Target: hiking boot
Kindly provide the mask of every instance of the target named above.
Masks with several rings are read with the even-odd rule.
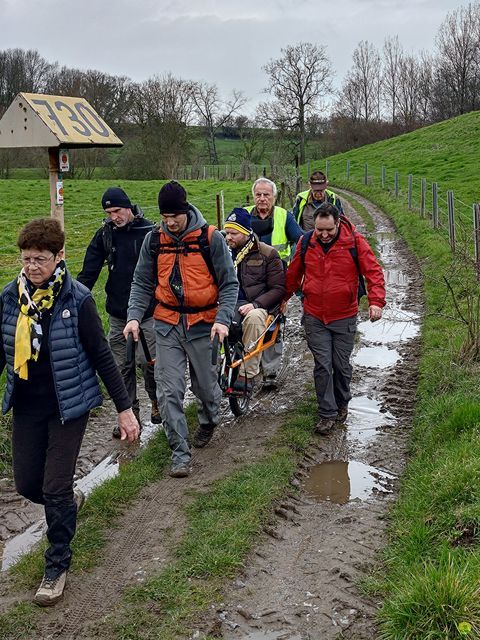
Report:
[[[77,513],[79,512],[83,505],[85,501],[85,496],[83,492],[77,487],[73,488],[74,499],[77,509]]]
[[[214,431],[215,425],[202,426],[200,425],[197,429],[193,437],[192,445],[196,448],[202,448],[206,446],[210,441],[213,435]]]
[[[233,386],[233,390],[238,392],[245,393],[251,393],[253,388],[251,381],[247,377],[239,375],[235,381]]]
[[[151,422],[154,424],[162,424],[162,417],[161,417],[157,401],[156,400],[152,400],[151,415]]]
[[[263,378],[262,388],[266,390],[277,390],[278,388],[277,374],[273,372],[273,374],[264,375]]]
[[[66,580],[67,571],[66,570],[55,579],[50,579],[44,576],[40,585],[33,599],[33,602],[40,606],[51,606],[57,603],[62,598]]]
[[[191,469],[189,465],[184,463],[178,463],[176,464],[172,464],[171,468],[169,473],[170,477],[177,478],[181,478],[190,476]]]
[[[328,435],[332,430],[335,426],[335,418],[321,417],[317,423],[315,427],[315,433],[322,435]]]
[[[342,424],[346,422],[348,415],[348,407],[340,407],[338,410],[335,420],[338,424]]]

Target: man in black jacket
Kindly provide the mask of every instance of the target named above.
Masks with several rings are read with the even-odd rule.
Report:
[[[105,288],[106,294],[106,309],[109,316],[109,343],[125,383],[132,404],[132,408],[140,424],[139,402],[137,397],[136,370],[135,364],[141,368],[145,382],[145,388],[152,403],[151,420],[155,423],[162,423],[158,407],[154,374],[154,365],[148,362],[140,342],[136,348],[135,362],[127,362],[126,343],[123,332],[126,323],[128,303],[133,276],[145,235],[153,229],[153,223],[143,217],[143,213],[137,205],[133,205],[125,192],[119,187],[109,187],[103,195],[102,205],[107,217],[102,227],[96,232],[87,249],[82,269],[77,279],[91,290],[95,284],[105,263],[108,265],[108,276]],[[155,340],[153,318],[154,299],[145,313],[141,326],[146,339],[151,358],[155,358]],[[116,426],[113,431],[114,437],[121,437]]]

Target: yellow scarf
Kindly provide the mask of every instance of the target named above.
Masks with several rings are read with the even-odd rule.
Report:
[[[38,361],[43,334],[41,324],[42,312],[53,307],[56,298],[63,284],[65,273],[65,263],[61,261],[45,287],[36,289],[31,296],[30,287],[23,268],[17,279],[19,298],[19,313],[17,321],[15,337],[14,371],[22,380],[28,380],[28,361]]]

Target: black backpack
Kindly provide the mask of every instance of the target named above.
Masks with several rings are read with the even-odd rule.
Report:
[[[352,235],[354,239],[355,245],[353,248],[349,249],[349,251],[355,263],[358,273],[359,282],[358,291],[358,300],[367,295],[367,291],[364,277],[361,272],[359,263],[358,259],[358,255],[356,243],[356,235],[355,231],[352,231]],[[301,241],[301,255],[302,263],[305,264],[305,255],[314,231],[313,229],[302,236]]]

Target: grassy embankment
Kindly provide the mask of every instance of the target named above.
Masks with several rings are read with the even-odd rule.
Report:
[[[457,209],[467,222],[472,202],[480,200],[480,179],[478,173],[478,158],[480,154],[480,116],[477,112],[406,135],[328,159],[331,182],[363,194],[391,216],[411,249],[419,258],[424,277],[426,310],[422,334],[422,351],[414,428],[411,441],[411,459],[402,482],[400,497],[390,517],[391,542],[385,553],[384,577],[369,584],[386,599],[380,615],[382,640],[479,638],[480,633],[480,397],[478,384],[480,369],[478,359],[462,357],[462,346],[467,338],[467,327],[459,321],[459,313],[447,291],[444,275],[451,281],[461,312],[465,312],[468,302],[478,306],[479,290],[471,266],[461,253],[452,258],[445,229],[433,232],[429,218],[422,220],[418,214],[418,191],[415,211],[408,211],[406,204],[406,175],[412,173],[417,186],[421,177],[438,182],[444,216],[445,190],[452,189],[459,201]],[[402,197],[396,200],[392,197],[394,170],[401,175]],[[380,189],[380,166],[387,165],[389,191]],[[362,186],[364,162],[374,175],[372,187]],[[345,180],[346,158],[351,161],[351,174],[356,180]],[[426,205],[432,211],[429,197]]]

